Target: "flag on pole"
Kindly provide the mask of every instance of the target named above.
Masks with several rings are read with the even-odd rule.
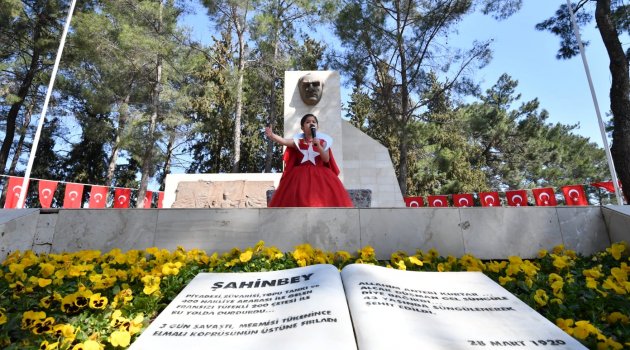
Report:
[[[474,199],[472,194],[453,194],[452,197],[453,203],[455,207],[470,207],[474,206]]]
[[[412,197],[404,197],[404,200],[407,207],[424,207],[424,204],[423,197],[419,196],[416,196]]]
[[[527,195],[526,190],[514,190],[510,191],[505,191],[507,200],[509,206],[527,206]]]
[[[16,208],[19,200],[20,194],[22,190],[22,183],[24,179],[23,177],[14,177],[10,176],[7,185],[6,198],[4,208]],[[27,187],[25,190],[26,192],[28,189],[28,182],[26,186]]]
[[[498,192],[481,192],[478,194],[482,207],[500,207],[501,203],[499,197]]]
[[[91,188],[90,195],[89,208],[105,208],[107,201],[107,197],[109,188],[105,186],[97,186],[93,185]]]
[[[557,204],[553,188],[536,188],[531,190],[534,196],[535,200],[537,206],[556,206]]]
[[[428,201],[429,207],[448,207],[448,196],[446,195],[429,195],[428,197]]]
[[[67,183],[65,189],[65,193],[64,197],[63,208],[81,208],[84,185],[76,183]]]
[[[158,192],[158,208],[163,208],[163,206],[164,192],[162,191],[160,192]]]
[[[143,208],[151,208],[152,201],[153,197],[153,192],[147,190],[146,193],[143,203]]]
[[[584,206],[588,205],[588,201],[582,185],[572,185],[568,186],[563,186],[561,189],[565,198],[566,206]]]
[[[39,200],[42,208],[50,208],[58,183],[57,181],[43,180],[38,180],[38,188]]]
[[[609,181],[605,182],[601,182],[591,183],[591,187],[592,186],[604,189],[608,191],[609,192],[614,193],[615,191],[614,185],[612,181]],[[619,185],[621,185],[620,182]]]
[[[115,193],[114,208],[128,208],[130,204],[130,201],[131,189],[127,188],[115,188]]]

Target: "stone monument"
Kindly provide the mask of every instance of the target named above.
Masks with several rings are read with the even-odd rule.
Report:
[[[285,75],[284,96],[284,137],[289,138],[301,132],[299,122],[303,115],[311,113],[317,116],[321,130],[331,136],[334,141],[332,148],[340,172],[339,177],[352,196],[365,198],[368,192],[370,207],[405,207],[404,200],[401,194],[388,150],[382,145],[342,119],[340,75],[335,71],[286,71]],[[266,207],[266,191],[271,191],[277,187],[281,174],[277,173],[259,174],[168,174],[166,180],[165,195],[163,204],[164,208],[177,207],[225,208]],[[356,198],[352,200],[357,203]]]

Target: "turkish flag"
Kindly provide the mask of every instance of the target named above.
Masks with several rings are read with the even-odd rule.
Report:
[[[162,191],[160,192],[158,192],[158,208],[163,208],[163,206],[164,192]]]
[[[63,208],[81,208],[84,185],[75,183],[67,183],[66,185],[64,199],[63,204]]]
[[[508,191],[504,192],[506,193],[507,202],[509,206],[527,206],[527,195],[526,190],[511,190],[513,191]]]
[[[24,178],[22,177],[10,177],[6,186],[7,190],[6,191],[6,198],[4,208],[16,208],[18,203],[20,194],[22,189],[22,185]],[[28,189],[28,182],[27,182],[25,191],[29,190]]]
[[[105,186],[91,186],[89,208],[105,208],[107,200],[108,192],[109,188]]]
[[[152,201],[153,197],[153,192],[151,191],[146,191],[145,198],[143,204],[143,208],[151,208]]]
[[[414,196],[416,197],[404,197],[404,200],[407,207],[423,207],[424,205],[423,197],[419,196]]]
[[[615,192],[614,185],[612,181],[606,181],[608,182],[603,182],[591,183],[591,186],[602,188],[612,193]],[[619,182],[619,186],[621,185]]]
[[[588,201],[582,185],[572,185],[568,186],[564,186],[561,188],[565,198],[566,206],[584,206],[588,205]]]
[[[131,190],[130,188],[115,188],[114,208],[128,208],[130,204],[130,200]]]
[[[428,197],[428,201],[429,207],[448,207],[448,199],[447,195],[429,195]]]
[[[535,200],[537,206],[556,206],[557,204],[553,188],[536,188],[531,190],[534,196]]]
[[[50,208],[58,183],[57,181],[39,180],[38,184],[38,188],[39,200],[42,208]]]
[[[478,193],[482,207],[496,207],[501,206],[501,203],[499,197],[498,192],[482,192]]]
[[[453,194],[452,197],[453,203],[455,207],[470,207],[474,206],[474,199],[472,194]]]

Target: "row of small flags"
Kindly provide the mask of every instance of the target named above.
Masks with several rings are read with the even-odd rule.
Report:
[[[564,197],[566,206],[584,206],[589,205],[587,197],[583,185],[569,185],[560,188]],[[531,190],[536,206],[555,206],[558,204],[553,188],[536,188]],[[528,200],[527,190],[510,190],[505,192],[506,201],[508,206],[516,207],[529,205]],[[501,206],[501,202],[499,196],[499,192],[478,192],[477,196],[482,207],[492,207]],[[475,205],[473,194],[454,194],[450,195],[453,207],[471,207]],[[426,199],[427,206],[432,207],[449,207],[449,195],[428,195]],[[419,196],[413,197],[405,197],[404,199],[407,207],[425,207],[424,197]],[[592,186],[604,189],[610,192],[614,192],[614,186],[612,181],[604,182],[591,183]]]
[[[63,202],[63,208],[82,208],[82,203],[83,193],[86,186],[85,184],[78,183],[62,182],[65,183],[65,190]],[[50,208],[52,203],[53,197],[58,185],[59,181],[44,180],[38,179],[38,197],[42,208]],[[11,176],[8,181],[4,208],[8,209],[17,207],[19,197],[22,189],[23,177],[15,177]],[[110,187],[106,186],[91,185],[87,185],[91,187],[90,191],[89,208],[106,208],[108,197]],[[129,208],[132,188],[126,188],[116,187],[114,190],[113,208]],[[150,208],[153,200],[154,192],[150,191],[146,191],[145,197],[143,203],[142,208]],[[157,207],[162,208],[164,192],[157,192]],[[25,185],[28,189],[29,184]]]

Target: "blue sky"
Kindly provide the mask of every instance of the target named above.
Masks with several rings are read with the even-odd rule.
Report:
[[[493,59],[489,65],[475,74],[475,78],[481,83],[483,90],[491,87],[497,80],[501,74],[506,73],[519,82],[516,92],[522,94],[520,103],[538,98],[541,107],[550,113],[549,123],[579,124],[579,128],[573,132],[588,138],[599,145],[603,145],[596,114],[582,60],[577,56],[569,60],[557,60],[555,56],[559,46],[559,38],[548,32],[542,32],[535,29],[536,24],[552,16],[561,4],[566,4],[566,0],[525,0],[521,10],[506,20],[501,21],[476,13],[465,18],[459,26],[459,35],[451,37],[450,42],[462,48],[469,47],[473,40],[483,40],[492,39]],[[607,54],[593,22],[589,26],[581,30],[582,39],[591,43],[585,51],[601,113],[604,121],[608,120],[610,77]],[[186,18],[186,25],[192,27],[194,39],[207,42],[211,32],[204,8],[196,7],[197,13]],[[630,45],[630,38],[623,37],[624,48]]]
[[[541,107],[550,113],[549,123],[577,124],[581,126],[573,132],[589,138],[601,146],[603,145],[595,110],[582,60],[579,56],[566,60],[557,60],[555,56],[559,46],[559,38],[548,32],[542,32],[535,29],[535,24],[552,16],[561,4],[566,4],[566,0],[525,0],[522,9],[510,18],[499,22],[487,16],[476,14],[464,20],[461,25],[459,39],[471,41],[475,39],[495,39],[492,47],[494,52],[492,62],[485,68],[476,74],[477,79],[483,82],[484,89],[491,87],[502,73],[507,73],[520,83],[516,91],[522,94],[521,102],[538,98]],[[583,40],[591,42],[586,49],[586,56],[603,120],[608,120],[609,104],[610,74],[608,68],[608,57],[593,20],[589,26],[582,29],[580,33]],[[624,43],[626,48],[629,43],[627,36]]]

